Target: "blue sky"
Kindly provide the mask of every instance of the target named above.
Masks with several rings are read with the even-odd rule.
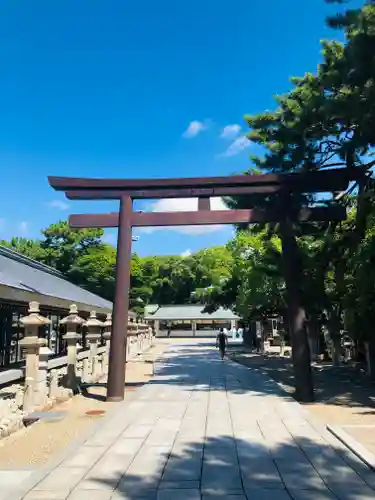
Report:
[[[38,237],[40,229],[73,213],[114,211],[117,204],[105,202],[69,202],[59,193],[52,191],[47,182],[47,175],[106,177],[153,177],[223,175],[246,170],[250,148],[242,148],[241,134],[247,131],[242,115],[260,112],[273,106],[273,95],[289,90],[289,76],[315,70],[320,58],[320,38],[338,38],[339,34],[325,27],[325,15],[338,7],[325,5],[323,0],[306,1],[294,0],[241,0],[235,3],[217,0],[179,2],[175,0],[67,0],[56,2],[49,0],[18,1],[4,0],[0,6],[1,110],[0,133],[0,160],[2,179],[0,203],[0,239],[15,236]],[[140,238],[133,248],[141,255],[169,253],[179,254],[226,242],[231,234],[231,227],[218,227],[203,231],[173,229],[137,232]],[[137,206],[143,209],[186,209],[190,203],[164,201],[162,206],[150,203]],[[114,241],[115,233],[107,232],[108,241]]]

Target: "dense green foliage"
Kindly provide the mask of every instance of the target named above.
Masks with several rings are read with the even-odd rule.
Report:
[[[231,251],[223,246],[202,250],[188,257],[170,256],[140,257],[133,253],[131,267],[131,289],[130,300],[132,308],[141,313],[145,305],[152,303],[161,304],[181,304],[200,301],[202,291],[211,286],[218,286],[222,280],[230,276]],[[14,238],[10,241],[1,241],[0,243],[31,258],[44,263],[58,270],[74,283],[113,301],[115,279],[116,249],[102,240],[103,230],[71,230],[66,223],[62,221],[43,230],[41,240]]]

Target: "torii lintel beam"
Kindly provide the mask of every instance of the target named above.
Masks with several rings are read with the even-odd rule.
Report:
[[[156,197],[157,192],[161,191],[158,197],[178,197],[181,190],[187,190],[186,196],[200,196],[193,190],[208,189],[223,189],[217,196],[223,196],[231,194],[228,190],[241,187],[246,188],[265,186],[278,186],[291,191],[303,192],[341,191],[346,189],[350,181],[363,177],[364,173],[362,169],[335,168],[326,170],[297,173],[252,175],[239,175],[215,177],[182,178],[162,179],[104,179],[57,177],[49,177],[49,183],[55,190],[68,192],[73,197],[72,191],[98,191],[95,196],[97,199],[102,195],[102,191],[116,191],[120,193],[115,197],[128,196],[135,198],[149,198]]]
[[[239,209],[235,210],[222,210],[214,211],[204,210],[193,212],[149,212],[139,213],[135,212],[130,215],[131,220],[130,223],[132,227],[137,227],[197,225],[236,224],[248,224],[264,222],[278,222],[284,214],[279,211],[270,211],[255,209]],[[119,226],[119,213],[109,213],[107,214],[79,214],[71,215],[69,219],[69,225],[73,228],[115,228]],[[346,209],[341,206],[334,206],[330,207],[321,207],[303,208],[294,216],[295,220],[302,222],[315,221],[338,221],[345,220],[346,216]]]

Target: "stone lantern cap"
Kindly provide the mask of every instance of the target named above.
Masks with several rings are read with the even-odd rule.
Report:
[[[132,329],[133,330],[137,329],[137,322],[131,318],[129,315],[128,320],[128,329]]]
[[[60,321],[60,324],[64,324],[81,325],[86,321],[78,315],[78,309],[76,305],[72,304],[70,307],[69,311],[69,315],[64,318]]]
[[[132,318],[129,315],[128,319],[127,332],[127,336],[136,336],[137,334],[138,327],[136,321]]]
[[[25,327],[30,326],[40,326],[44,325],[51,324],[51,320],[45,317],[40,314],[39,303],[35,301],[31,301],[29,304],[29,310],[28,308],[29,315],[20,318],[20,321]]]
[[[108,313],[106,316],[106,320],[103,323],[103,324],[105,327],[109,327],[112,326],[112,313]]]
[[[106,316],[106,320],[103,323],[104,328],[105,326],[105,330],[103,334],[103,338],[107,341],[108,340],[110,340],[111,336],[112,318],[112,313],[108,313]]]
[[[85,326],[89,328],[92,327],[103,327],[104,325],[96,316],[96,311],[91,311],[89,318],[85,323]]]
[[[35,301],[31,301],[29,304],[29,315],[25,316],[19,319],[21,323],[25,328],[25,337],[19,342],[21,346],[25,349],[31,349],[32,351],[46,345],[47,343],[46,339],[38,337],[38,327],[43,325],[52,324],[50,320],[40,314],[39,303]]]

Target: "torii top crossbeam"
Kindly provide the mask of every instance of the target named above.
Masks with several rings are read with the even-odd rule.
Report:
[[[118,199],[124,196],[129,196],[134,199],[188,197],[210,196],[208,197],[237,195],[251,193],[260,193],[264,194],[276,192],[282,189],[297,192],[317,192],[345,190],[350,180],[355,180],[364,174],[359,170],[352,171],[342,168],[300,173],[251,175],[240,175],[213,177],[154,179],[113,179],[54,177],[49,177],[49,183],[55,190],[66,191],[67,197],[71,199]]]

